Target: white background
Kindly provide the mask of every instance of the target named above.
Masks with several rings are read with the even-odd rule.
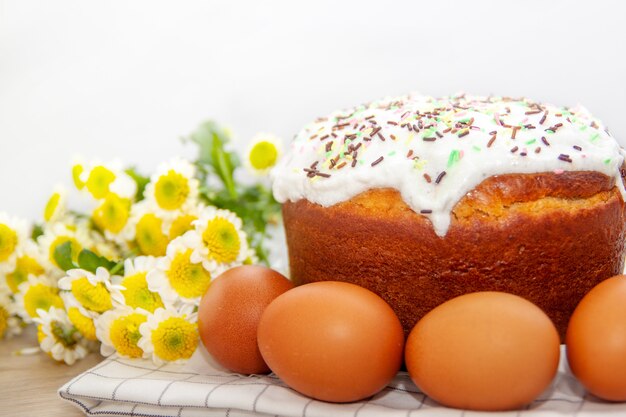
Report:
[[[108,160],[116,156],[147,170],[175,154],[192,155],[177,139],[210,117],[230,126],[243,144],[257,131],[274,132],[288,141],[305,122],[339,108],[390,95],[419,91],[437,96],[462,91],[482,94],[523,95],[561,105],[583,104],[610,127],[615,136],[626,142],[626,1],[610,1],[381,1],[290,1],[104,1],[62,0],[50,1],[0,0],[0,209],[24,217],[37,218],[54,182],[69,182],[69,165],[74,155]]]

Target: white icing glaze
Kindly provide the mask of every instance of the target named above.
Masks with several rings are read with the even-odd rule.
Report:
[[[576,171],[597,171],[616,178],[616,183],[626,201],[626,191],[620,179],[620,168],[624,159],[624,153],[605,127],[582,107],[569,108],[537,103],[524,98],[458,96],[439,98],[410,95],[405,97],[386,99],[335,113],[309,124],[294,139],[287,154],[272,171],[274,197],[280,202],[304,199],[327,207],[349,199],[366,190],[377,188],[394,188],[400,192],[404,200],[413,210],[430,218],[436,233],[444,237],[450,224],[450,212],[457,202],[486,178],[498,174]]]

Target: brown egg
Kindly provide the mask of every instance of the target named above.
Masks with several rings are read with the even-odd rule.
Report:
[[[292,283],[280,273],[266,267],[255,265],[245,265],[230,269],[219,276],[213,281],[200,303],[198,314],[199,333],[204,346],[214,359],[224,367],[235,372],[247,374],[269,372],[269,368],[264,361],[258,349],[257,340],[257,329],[260,318],[267,305],[278,296],[293,287]]]
[[[380,391],[396,374],[401,364],[404,338],[400,322],[389,305],[373,292],[353,284],[329,281],[312,283],[298,287],[278,297],[266,309],[259,324],[258,337],[259,347],[263,357],[273,371],[290,387],[310,397],[329,402],[352,402],[371,396]]]
[[[406,365],[412,379],[423,392],[441,404],[457,408],[490,411],[516,409],[532,401],[549,385],[557,371],[560,353],[559,335],[554,325],[542,310],[530,302],[518,296],[497,292],[477,292],[455,298],[435,308],[418,322],[408,337],[405,354]]]
[[[570,320],[567,331],[566,340],[568,362],[573,373],[592,394],[609,401],[626,401],[626,276],[620,275],[606,280],[594,287],[581,301],[576,308]]]

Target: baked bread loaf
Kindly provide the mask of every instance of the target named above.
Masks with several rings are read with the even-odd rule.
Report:
[[[600,281],[622,272],[624,265],[626,226],[623,151],[602,124],[583,109],[560,108],[523,99],[457,96],[438,99],[420,96],[409,96],[362,105],[315,121],[294,138],[290,151],[273,172],[275,198],[282,202],[292,280],[297,284],[323,280],[337,280],[355,283],[376,292],[395,309],[407,333],[423,315],[446,300],[470,292],[492,290],[517,294],[538,305],[551,317],[563,338],[570,315],[581,298]]]

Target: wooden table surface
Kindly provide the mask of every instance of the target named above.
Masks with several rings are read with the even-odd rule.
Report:
[[[0,416],[23,417],[76,417],[85,415],[79,409],[58,397],[57,389],[72,378],[102,361],[103,357],[96,353],[92,353],[81,361],[76,363],[72,366],[57,363],[42,352],[26,356],[17,356],[13,354],[16,350],[29,347],[37,346],[34,326],[29,326],[28,331],[21,335],[7,340],[0,340]]]

